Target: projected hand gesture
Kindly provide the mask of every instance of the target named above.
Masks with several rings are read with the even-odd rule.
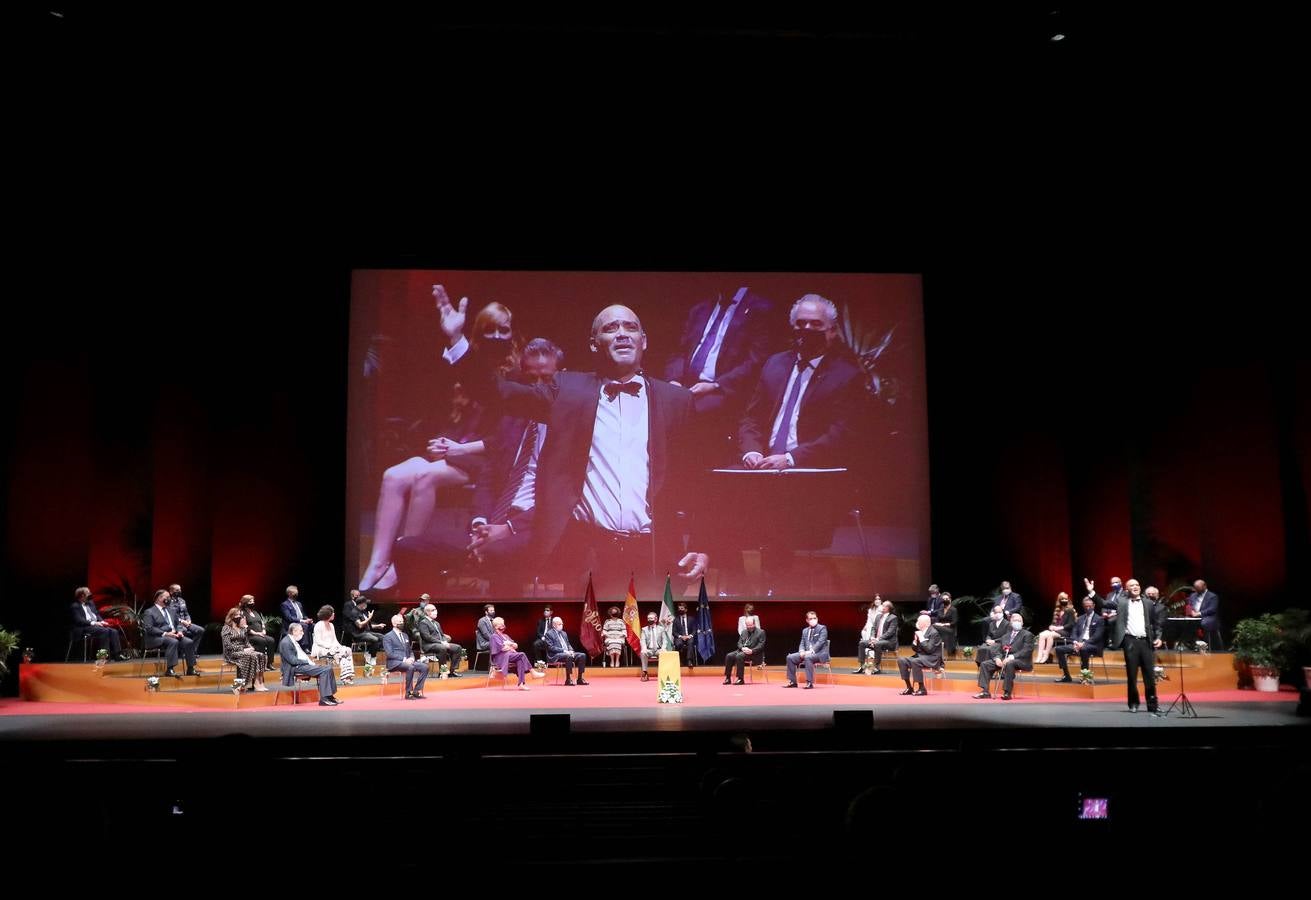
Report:
[[[452,304],[443,285],[435,284],[432,291],[441,320],[441,329],[453,346],[463,334],[468,304],[468,297],[462,297],[457,308]]]

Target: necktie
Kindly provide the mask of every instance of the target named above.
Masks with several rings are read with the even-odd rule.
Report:
[[[620,392],[635,397],[639,396],[641,384],[635,381],[630,381],[626,382],[609,382],[602,386],[608,401],[613,401]]]
[[[805,649],[809,650],[811,646],[811,629],[807,627],[806,631],[805,642]]]
[[[513,467],[510,472],[504,488],[490,519],[491,524],[504,524],[533,458],[539,433],[539,423],[532,421],[525,429]]]
[[[778,431],[771,445],[770,450],[770,455],[780,455],[786,453],[789,434],[791,427],[791,421],[801,390],[804,373],[809,367],[809,362],[798,359],[796,366],[797,373],[783,407],[783,412],[778,424]]]
[[[687,380],[695,382],[704,368],[710,352],[715,342],[717,329],[721,315],[727,307],[727,303],[721,300],[717,305],[711,317],[709,326],[703,339],[691,360]]]

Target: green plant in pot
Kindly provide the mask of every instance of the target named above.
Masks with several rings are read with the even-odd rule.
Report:
[[[1257,689],[1272,692],[1278,689],[1279,669],[1288,665],[1289,642],[1285,632],[1282,614],[1266,613],[1258,617],[1241,619],[1235,628],[1234,651],[1235,659],[1249,667]]]
[[[19,645],[21,638],[20,633],[16,631],[10,632],[0,625],[0,678],[9,672],[7,662],[8,658]]]

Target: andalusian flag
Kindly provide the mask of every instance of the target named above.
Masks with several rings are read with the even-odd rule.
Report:
[[[626,626],[628,644],[632,649],[634,653],[641,654],[641,621],[638,608],[633,577],[630,574],[630,582],[624,608],[623,616]]]
[[[604,646],[602,630],[602,624],[596,602],[591,574],[589,572],[589,580],[586,590],[582,621],[580,625],[580,642],[588,656],[594,659],[602,654]]]
[[[662,606],[658,621],[664,630],[664,650],[674,650],[672,634],[675,609],[669,573],[667,574]]]

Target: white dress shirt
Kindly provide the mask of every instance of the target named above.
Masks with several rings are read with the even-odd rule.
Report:
[[[637,397],[620,392],[612,399],[606,396],[603,385],[597,387],[600,394],[595,420],[582,496],[573,517],[610,531],[645,534],[651,530],[651,515],[648,498],[649,477],[649,386],[640,375],[630,379],[642,387]]]
[[[765,449],[772,447],[780,428],[787,427],[787,441],[786,445],[789,464],[795,464],[791,452],[798,446],[797,423],[806,392],[823,357],[822,355],[810,360],[807,368],[799,372],[794,364],[781,397],[779,410],[774,421]],[[801,380],[801,388],[790,418],[786,424],[782,421],[787,399],[798,376]]]

